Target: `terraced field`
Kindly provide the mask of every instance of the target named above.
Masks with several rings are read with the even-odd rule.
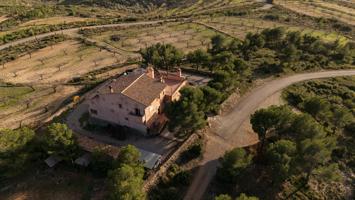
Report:
[[[65,16],[67,17],[61,17],[57,16],[59,17],[53,17],[41,19],[39,19],[28,21],[19,25],[19,27],[25,27],[43,25],[49,25],[62,24],[76,22],[89,22],[97,20],[98,19],[92,18],[74,17]]]
[[[5,68],[1,69],[0,79],[6,82],[17,84],[19,83],[24,84],[50,84],[66,82],[74,77],[79,76],[93,70],[95,70],[118,63],[122,63],[126,61],[127,57],[111,53],[105,50],[101,50],[97,47],[84,45],[74,40],[70,40],[58,44],[51,47],[47,47],[35,52],[31,55],[25,55],[14,61],[5,64]]]
[[[54,87],[42,86],[7,86],[5,87],[0,87],[0,97],[3,101],[0,106],[0,117],[1,123],[0,128],[17,128],[23,125],[36,125],[40,121],[42,121],[49,117],[58,109],[62,106],[63,101],[78,91],[81,87],[69,86],[58,86]]]
[[[245,4],[250,3],[250,1],[244,0],[197,0],[194,4],[167,10],[165,15],[168,16],[175,16],[192,14],[195,15],[203,13],[219,11],[220,10],[231,8]]]
[[[204,26],[192,23],[170,23],[161,26],[149,27],[145,27],[143,28],[139,27],[129,28],[124,30],[110,31],[104,32],[98,35],[91,36],[91,38],[98,41],[102,41],[111,45],[116,48],[124,51],[129,52],[135,53],[141,49],[156,43],[168,43],[172,44],[183,51],[186,52],[192,51],[199,48],[207,48],[211,37],[218,33]],[[117,37],[119,39],[114,40],[113,37]]]
[[[309,34],[315,36],[317,36],[327,42],[333,42],[337,40],[342,44],[344,44],[349,41],[347,38],[334,32],[329,33],[324,31],[308,28],[288,25],[276,22],[270,21],[237,17],[214,17],[213,19],[209,18],[202,19],[197,21],[198,22],[214,28],[218,30],[223,31],[240,39],[244,38],[248,32],[259,32],[266,28],[279,27],[284,27],[286,30],[293,31],[297,30],[302,32],[304,34]]]
[[[351,7],[347,7],[340,5],[335,2],[322,1],[318,0],[314,1],[305,1],[283,0],[275,0],[274,3],[278,5],[282,6],[296,12],[307,15],[316,17],[335,18],[342,22],[347,23],[351,25],[355,25],[355,9]],[[350,1],[348,2],[354,5],[355,5],[354,1]]]
[[[125,62],[130,57],[121,55],[117,53],[112,53],[94,46],[85,45],[75,40],[68,40],[49,47],[44,48],[34,52],[35,53],[25,55],[13,61],[6,63],[0,70],[0,81],[11,84],[6,86],[0,87],[0,99],[4,100],[0,105],[0,120],[3,120],[0,127],[11,127],[16,128],[21,124],[31,124],[47,118],[56,110],[60,107],[63,101],[78,91],[81,87],[63,85],[69,81],[76,77],[80,77],[92,71],[116,64]]]

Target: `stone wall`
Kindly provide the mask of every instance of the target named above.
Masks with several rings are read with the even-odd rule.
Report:
[[[160,166],[158,170],[148,177],[144,184],[144,189],[145,191],[149,191],[151,188],[157,184],[159,180],[166,172],[173,163],[179,158],[181,154],[185,151],[195,142],[199,139],[199,135],[196,133],[194,133],[188,137],[181,145],[182,146],[178,147],[176,151],[171,154],[173,155],[168,156],[168,159]]]

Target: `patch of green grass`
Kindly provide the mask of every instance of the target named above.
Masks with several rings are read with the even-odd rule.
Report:
[[[33,89],[29,87],[13,86],[0,86],[0,109],[5,108],[9,106],[13,105],[19,102],[25,95],[30,93],[33,92]]]

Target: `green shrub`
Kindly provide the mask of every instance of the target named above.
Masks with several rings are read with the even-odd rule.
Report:
[[[173,177],[173,181],[172,179],[173,185],[174,185],[178,187],[187,186],[190,184],[191,178],[191,173],[187,171],[182,171],[178,173]]]

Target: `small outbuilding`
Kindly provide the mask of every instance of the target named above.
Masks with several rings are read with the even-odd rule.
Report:
[[[44,162],[51,168],[53,167],[63,160],[63,159],[57,156],[53,155],[49,156]]]
[[[74,161],[76,164],[81,166],[86,167],[90,164],[91,160],[91,154],[89,153],[87,153],[78,158]]]
[[[162,156],[158,154],[151,152],[140,149],[137,150],[139,150],[141,154],[140,161],[143,162],[145,168],[150,169],[154,169],[158,167],[161,163],[162,159]]]

